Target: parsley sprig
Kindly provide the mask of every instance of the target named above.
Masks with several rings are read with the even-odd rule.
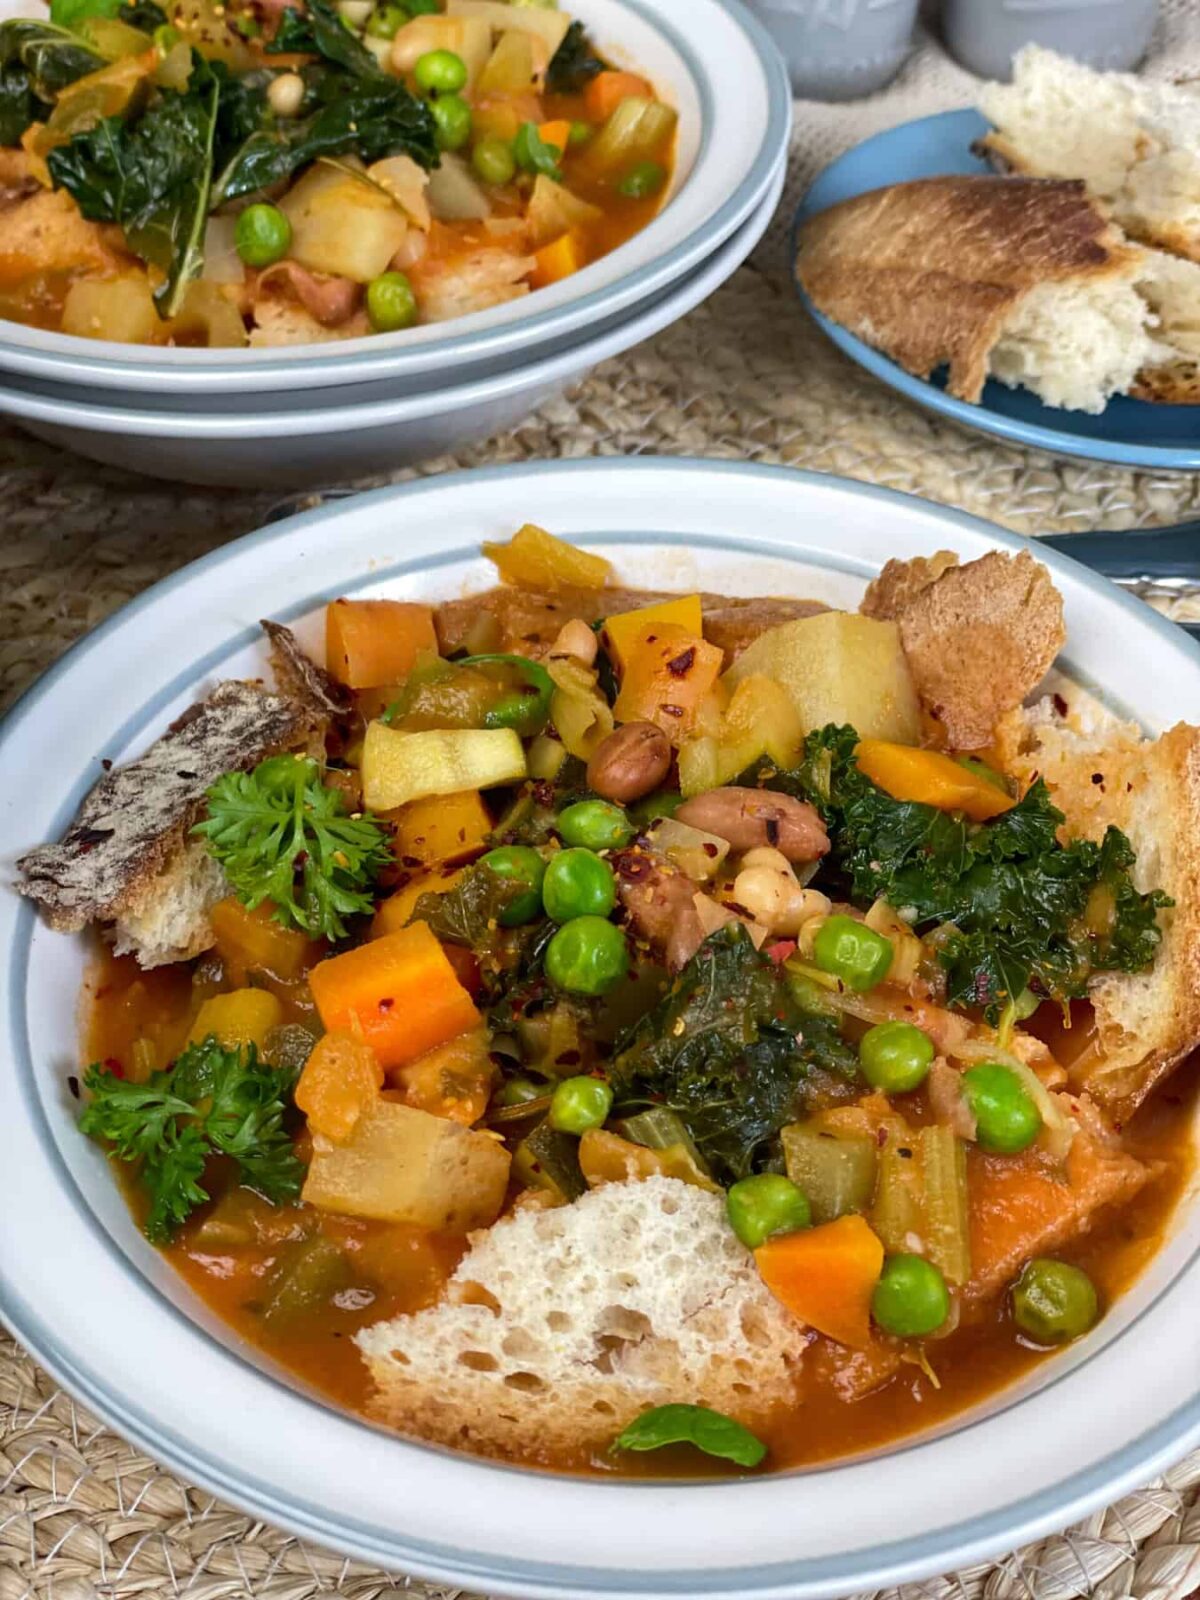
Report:
[[[223,868],[235,895],[251,910],[268,900],[275,906],[275,919],[317,937],[342,938],[347,932],[345,918],[372,910],[370,887],[390,858],[386,828],[371,815],[348,815],[342,792],[321,782],[321,770],[314,759],[285,755],[268,758],[250,772],[225,773],[208,791],[208,816],[193,829]]]
[[[93,1064],[83,1078],[91,1097],[79,1120],[82,1132],[110,1143],[118,1159],[138,1164],[138,1179],[150,1202],[144,1226],[147,1237],[158,1245],[169,1241],[181,1223],[210,1197],[201,1182],[208,1158],[221,1154],[237,1162],[240,1182],[274,1203],[297,1196],[304,1171],[282,1119],[290,1100],[291,1078],[260,1061],[253,1045],[227,1049],[212,1035],[185,1048],[170,1071],[152,1073],[146,1083],[129,1082]]]

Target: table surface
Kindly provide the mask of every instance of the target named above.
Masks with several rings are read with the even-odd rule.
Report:
[[[923,30],[912,58],[890,89],[845,107],[798,102],[790,182],[774,226],[749,264],[706,304],[655,340],[597,369],[584,384],[513,431],[456,458],[426,462],[422,472],[535,458],[659,453],[747,459],[844,474],[958,506],[1027,534],[1149,526],[1200,516],[1200,477],[1138,472],[1055,459],[992,443],[900,403],[828,346],[795,305],[785,256],[787,224],[804,184],[832,157],[861,138],[914,116],[970,103],[974,84]],[[301,1600],[333,1594],[352,1600],[448,1600],[451,1592],[350,1563],[244,1517],[157,1468],[76,1406],[24,1352],[0,1333],[0,1600],[128,1600],[141,1595],[206,1600]],[[215,546],[260,525],[280,505],[277,493],[183,490],[106,468],[32,441],[17,428],[0,424],[0,703],[10,700],[75,639],[146,586]],[[1200,1586],[1200,1453],[1153,1484],[1068,1531],[1004,1559],[899,1591],[899,1600],[1061,1600],[1091,1595],[1100,1600],[1182,1600]],[[1167,0],[1146,71],[1159,77],[1200,73],[1200,0]],[[1200,598],[1161,595],[1155,602],[1174,615],[1200,617]]]

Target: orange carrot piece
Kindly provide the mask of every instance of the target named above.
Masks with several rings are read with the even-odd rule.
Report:
[[[1004,791],[942,752],[879,740],[863,740],[856,746],[855,759],[860,770],[887,793],[898,800],[920,802],[946,811],[960,811],[973,821],[984,821],[1010,810],[1015,803]]]
[[[870,1321],[871,1299],[883,1266],[884,1246],[861,1216],[851,1214],[822,1225],[772,1239],[755,1251],[756,1264],[767,1287],[800,1321],[844,1345],[856,1349],[867,1348],[871,1338]]]
[[[295,980],[311,962],[316,946],[302,931],[285,927],[274,919],[272,905],[267,901],[252,911],[232,896],[213,905],[209,915],[215,938],[215,947],[235,985],[242,986],[250,970],[265,970],[284,980]]]
[[[301,1074],[294,1093],[295,1105],[307,1115],[310,1132],[321,1134],[337,1143],[343,1143],[350,1139],[360,1118],[376,1102],[384,1080],[383,1071],[372,1049],[362,1040],[347,1032],[334,1031],[326,1034],[317,1042]]]
[[[540,288],[565,279],[581,269],[586,263],[586,251],[577,230],[571,230],[534,252],[535,266],[530,276],[531,287]]]
[[[570,121],[565,119],[557,119],[542,123],[538,129],[539,136],[545,142],[556,147],[561,153],[566,151],[569,142],[571,125]]]
[[[712,691],[720,675],[724,659],[722,649],[671,623],[650,623],[628,651],[619,694],[613,709],[616,722],[651,721],[660,727],[675,744],[690,732],[702,702]]]
[[[409,674],[420,651],[438,651],[431,608],[417,603],[382,600],[357,601],[341,599],[329,603],[326,613],[326,667],[338,681],[356,690],[400,683]]]
[[[585,108],[587,116],[593,122],[600,123],[605,122],[621,101],[634,97],[654,99],[654,92],[650,83],[639,75],[624,71],[608,70],[596,75],[588,86],[585,95]]]
[[[430,927],[422,921],[321,962],[310,971],[309,983],[325,1029],[357,1032],[374,1051],[384,1070],[401,1065],[479,1024],[480,1016]]]

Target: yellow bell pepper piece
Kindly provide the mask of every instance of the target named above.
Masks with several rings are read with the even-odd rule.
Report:
[[[856,746],[857,767],[872,781],[897,800],[919,802],[947,811],[959,811],[975,822],[986,821],[1011,809],[1016,802],[987,779],[972,772],[944,753],[880,740],[863,740]]]
[[[611,564],[604,558],[585,552],[532,524],[525,524],[507,544],[483,542],[482,553],[495,564],[503,582],[535,588],[556,588],[562,586],[602,588],[609,582],[612,574]]]
[[[671,624],[694,636],[702,635],[702,609],[700,596],[694,593],[607,617],[604,623],[601,639],[618,673],[624,672],[632,649],[650,624],[659,623]]]

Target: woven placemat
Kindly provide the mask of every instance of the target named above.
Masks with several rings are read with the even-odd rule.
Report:
[[[654,453],[707,455],[795,465],[875,482],[964,508],[1023,533],[1149,526],[1200,515],[1200,477],[1137,472],[1059,460],[998,445],[897,402],[827,345],[794,305],[785,258],[786,223],[802,185],[838,150],[908,117],[969,102],[972,84],[926,33],[896,85],[852,107],[799,104],[792,176],[779,219],[755,257],[705,306],[642,348],[599,368],[583,385],[514,431],[453,459],[427,462],[421,471],[540,458]],[[16,1344],[0,1335],[0,1600],[131,1600],[135,1596],[182,1596],[189,1600],[309,1600],[332,1594],[352,1600],[448,1600],[452,1592],[346,1562],[239,1514],[159,1469],[76,1406]],[[219,544],[260,525],[279,506],[278,494],[179,489],[76,458],[0,423],[0,703],[10,700],[74,640],[149,584]],[[1200,1586],[1200,1457],[1197,1453],[1159,1481],[1062,1534],[993,1563],[899,1591],[902,1600],[1124,1600],[1181,1600]],[[1161,76],[1200,71],[1200,0],[1167,0],[1148,70]],[[1163,590],[1151,597],[1167,613],[1200,617],[1200,599]]]

